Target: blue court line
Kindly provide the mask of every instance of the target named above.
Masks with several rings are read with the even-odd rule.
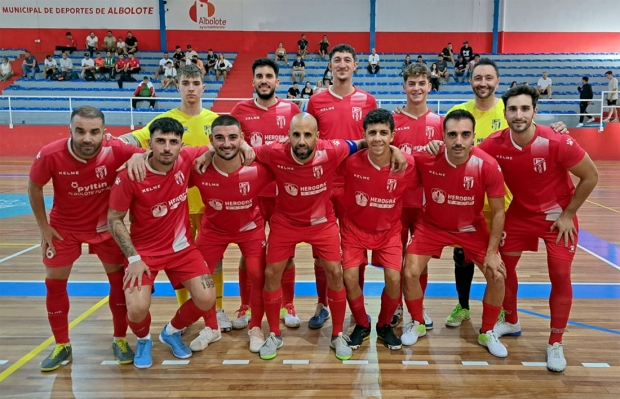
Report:
[[[605,328],[578,322],[571,321],[569,320],[567,325],[571,325],[584,328],[591,329],[612,334],[616,335],[620,335],[620,331]],[[518,309],[519,312],[538,317],[546,319],[550,319],[550,316],[543,314],[523,309]]]
[[[32,214],[32,212],[27,194],[19,194],[5,193],[0,195],[0,219]],[[47,210],[51,209],[53,201],[52,196],[45,196],[44,198],[45,206]]]
[[[580,228],[579,233],[579,246],[580,246],[618,268],[620,265],[620,247],[598,237]]]

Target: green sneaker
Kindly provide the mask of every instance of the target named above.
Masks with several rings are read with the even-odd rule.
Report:
[[[69,362],[72,358],[72,349],[70,343],[64,344],[57,344],[50,355],[46,359],[41,362],[40,366],[40,370],[46,372],[55,370],[59,368],[65,361]]]
[[[135,354],[133,350],[130,347],[126,339],[124,338],[118,338],[113,342],[112,347],[116,359],[119,364],[129,364],[133,363]]]
[[[470,309],[463,309],[460,304],[458,304],[451,313],[445,320],[445,325],[449,327],[457,327],[461,325],[464,320],[468,320],[470,317]]]

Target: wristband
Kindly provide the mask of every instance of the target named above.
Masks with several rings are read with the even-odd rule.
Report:
[[[141,256],[139,255],[135,255],[127,258],[128,260],[128,264],[131,264],[141,260]]]

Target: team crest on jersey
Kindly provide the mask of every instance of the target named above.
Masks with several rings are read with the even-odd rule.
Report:
[[[99,178],[100,180],[104,180],[107,175],[107,170],[105,165],[100,166],[95,168],[95,173],[98,179]]]
[[[211,125],[204,125],[204,133],[207,137],[208,136],[211,134]]]
[[[464,176],[463,185],[466,190],[469,190],[473,188],[474,184],[474,178],[471,176]]]
[[[323,169],[322,165],[318,165],[313,167],[313,174],[315,178],[319,179],[323,174]]]
[[[286,192],[290,195],[293,196],[297,196],[299,191],[299,189],[297,185],[290,183],[284,183],[284,187]]]
[[[248,194],[250,191],[250,183],[248,182],[240,182],[239,185],[239,190],[242,195],[248,195]]]
[[[119,177],[117,177],[115,181],[116,186],[117,185],[120,185],[121,181],[121,178]]]
[[[36,156],[36,159],[40,159],[41,155],[41,151],[39,151]]]
[[[168,208],[165,202],[163,202],[157,204],[151,208],[152,213],[153,217],[157,218],[165,216],[168,212]]]
[[[223,203],[221,200],[217,199],[211,199],[208,201],[208,205],[212,207],[213,209],[217,211],[221,211],[223,208]]]
[[[397,185],[397,180],[395,179],[388,179],[387,182],[387,190],[390,194],[391,193],[396,189]]]
[[[358,121],[362,120],[362,108],[360,107],[352,107],[352,116],[353,120]]]
[[[250,134],[250,143],[252,147],[254,147],[259,146],[263,144],[263,138],[262,133],[258,132],[254,132]]]
[[[434,201],[439,204],[443,204],[445,201],[446,197],[446,193],[442,190],[437,188],[433,188],[431,194],[433,201]]]
[[[570,146],[572,146],[574,142],[571,137],[567,137],[566,144]]]
[[[400,145],[399,148],[402,152],[410,155],[413,152],[412,145],[408,143],[404,143]]]
[[[185,177],[181,170],[179,171],[174,175],[176,183],[179,185],[183,185],[185,180]]]
[[[433,138],[435,133],[435,129],[434,126],[426,126],[426,136],[429,140]]]
[[[279,128],[281,129],[285,127],[286,125],[286,121],[285,116],[279,115],[277,116],[276,117],[276,122]]]
[[[534,158],[533,160],[533,164],[535,172],[540,173],[542,173],[546,171],[546,162],[545,158]]]
[[[501,119],[493,119],[492,122],[492,130],[495,131],[500,129],[501,127]]]
[[[357,191],[355,194],[356,204],[362,207],[366,207],[367,206],[369,201],[369,197],[366,193],[361,191]]]

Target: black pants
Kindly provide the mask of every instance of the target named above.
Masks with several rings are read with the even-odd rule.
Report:
[[[589,101],[584,101],[580,102],[580,114],[584,114],[587,112],[587,108],[589,104]],[[579,122],[582,123],[586,117],[591,118],[592,116],[588,114],[589,115],[580,115],[580,117]]]
[[[151,107],[155,108],[155,104],[156,100],[155,99],[151,99],[147,97],[142,98],[144,99],[132,99],[132,106],[134,109],[137,108],[137,102],[142,101],[148,101]]]
[[[440,83],[439,78],[433,77],[431,77],[430,80],[432,85],[432,89],[436,89],[434,90],[439,91],[439,87]]]
[[[375,74],[379,73],[380,69],[380,67],[379,65],[371,66],[373,65],[368,65],[367,68],[368,73],[371,74]]]

